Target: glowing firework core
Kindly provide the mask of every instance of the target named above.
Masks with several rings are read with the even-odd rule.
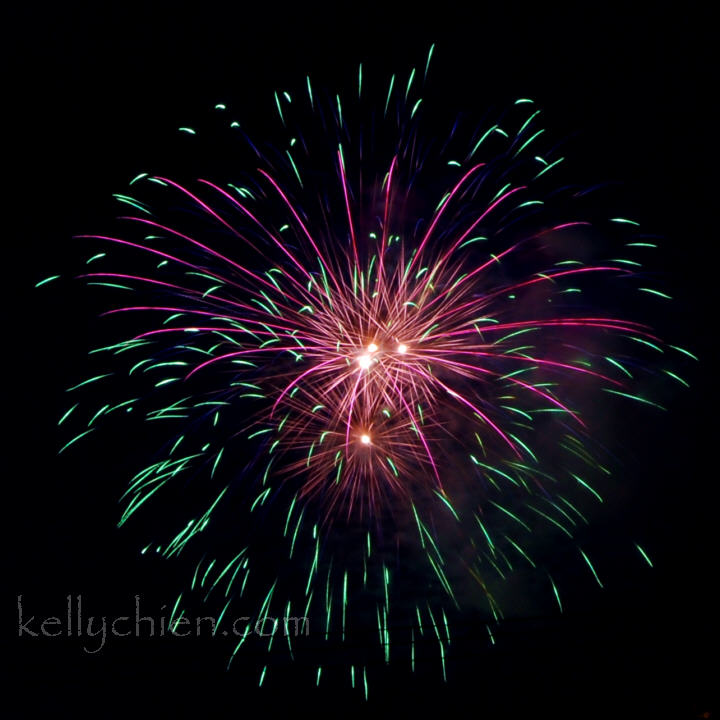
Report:
[[[363,434],[360,439],[361,441],[364,445],[369,445],[371,441],[371,437],[367,434]]]
[[[358,359],[358,363],[361,369],[366,370],[369,368],[372,362],[372,357],[368,354],[362,354]]]
[[[403,344],[399,344],[397,348],[397,352],[400,354],[405,354],[407,351],[407,345]]]

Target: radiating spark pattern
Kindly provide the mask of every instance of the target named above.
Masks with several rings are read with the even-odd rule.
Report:
[[[141,509],[164,517],[168,506],[188,511],[188,519],[145,547],[169,558],[182,554],[196,558],[190,591],[222,608],[221,618],[256,602],[255,617],[308,617],[313,632],[337,641],[373,622],[383,663],[395,656],[394,638],[401,636],[398,654],[414,671],[423,641],[436,643],[439,674],[445,678],[453,614],[469,608],[497,623],[503,616],[496,589],[511,575],[536,569],[554,606],[562,611],[561,592],[548,571],[548,545],[574,540],[589,504],[602,503],[610,472],[593,440],[596,403],[623,402],[661,406],[643,395],[638,376],[659,373],[687,384],[662,364],[691,353],[663,343],[646,324],[622,317],[618,298],[669,298],[641,275],[642,255],[653,247],[632,220],[583,216],[583,190],[552,185],[564,157],[543,147],[538,111],[530,99],[521,99],[495,123],[468,130],[456,123],[445,139],[422,135],[422,84],[412,71],[406,83],[394,75],[374,104],[361,66],[352,97],[322,96],[307,77],[302,93],[275,92],[274,101],[282,128],[279,141],[265,149],[251,141],[234,118],[225,122],[254,159],[233,182],[179,182],[161,175],[140,174],[131,181],[133,195],[115,194],[127,211],[118,234],[81,236],[94,244],[83,278],[91,285],[109,287],[119,299],[105,314],[134,331],[93,353],[110,359],[102,372],[73,385],[60,422],[65,428],[81,416],[76,392],[92,394],[84,429],[64,444],[61,453],[118,413],[168,429],[156,458],[133,477],[123,496],[122,526]],[[247,625],[229,661],[245,643],[260,642],[295,658],[297,639],[255,638]],[[367,658],[349,663],[349,681],[368,695]],[[577,544],[578,565],[601,587],[602,572]],[[180,127],[188,142],[198,142],[203,130]],[[173,618],[182,618],[182,593],[175,603]],[[186,486],[193,486],[192,503],[185,507]],[[218,103],[214,109],[228,118],[228,104]],[[259,685],[265,681],[267,662],[260,663]],[[490,644],[497,641],[483,618]]]

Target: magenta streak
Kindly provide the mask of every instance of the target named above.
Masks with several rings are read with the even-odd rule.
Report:
[[[192,293],[197,292],[185,287],[141,276],[137,276],[126,274],[104,272],[100,272],[96,273],[88,273],[76,276],[79,279],[83,279],[97,277],[107,277],[119,279],[135,280],[171,288],[182,291]]]
[[[381,240],[378,253],[377,286],[377,293],[372,299],[372,316],[377,315],[377,309],[383,301],[387,304],[384,260],[384,256],[387,249],[387,243],[389,216],[389,211],[390,197],[392,189],[392,177],[397,160],[397,156],[394,156],[389,169],[386,188],[385,202]],[[368,277],[368,287],[370,290],[370,277]],[[377,320],[376,323],[379,327]]]
[[[311,368],[304,372],[285,388],[274,403],[270,416],[272,417],[278,405],[284,396],[305,377],[310,374],[315,372],[321,368],[326,366],[332,363],[337,362],[337,358],[331,358],[331,359],[323,362]]]
[[[567,324],[584,323],[582,322],[593,323],[599,322],[604,323],[616,323],[631,326],[631,325],[648,328],[645,324],[617,318],[593,317],[580,317],[578,318],[569,318],[555,319],[543,321],[538,320],[520,321],[494,325],[490,325],[486,328],[483,328],[483,332],[490,329],[494,330],[509,329],[517,327],[536,325],[558,324],[562,325]]]
[[[260,173],[267,178],[283,199],[287,206],[290,210],[314,249],[320,261],[330,275],[338,292],[340,288],[334,274],[325,261],[314,240],[305,226],[294,207],[280,187],[270,175],[263,170],[259,169]]]
[[[514,378],[503,378],[509,381],[519,385],[539,395],[566,412],[584,427],[586,427],[585,423],[580,419],[578,415],[550,395],[528,384]],[[503,376],[499,373],[494,372],[484,368],[479,368],[473,365],[430,357],[429,359],[433,360],[438,363],[449,367],[456,366],[493,376],[502,380]]]
[[[220,332],[228,334],[231,332],[237,332],[241,333],[246,331],[221,327],[197,326],[190,326],[186,327],[165,328],[148,331],[137,336],[133,339],[138,339],[155,335],[179,332]],[[298,351],[302,351],[309,355],[316,351],[326,351],[334,349],[336,346],[324,346],[320,345],[304,346],[295,345],[287,347],[279,347],[275,345],[269,345],[263,348],[256,348],[232,354],[246,354],[263,352],[282,351],[291,350]],[[225,354],[224,356],[212,359],[202,364],[193,370],[188,377],[206,364],[231,356]],[[257,334],[273,335],[270,333],[263,333],[258,330]],[[302,337],[299,339],[312,339]]]
[[[187,189],[175,182],[164,177],[156,176],[157,179],[174,187],[191,198],[209,214],[227,228],[237,237],[246,242],[257,251],[253,243],[242,236],[237,230],[221,217],[216,212]]]
[[[562,271],[553,274],[547,273],[540,277],[503,288],[483,296],[484,300],[506,292],[547,280],[551,280],[555,278],[570,275],[588,272],[605,271],[614,271],[626,274],[632,274],[623,268],[608,266],[596,266],[587,268],[577,268],[572,270]]]
[[[601,322],[559,321],[543,321],[523,323],[511,323],[504,325],[490,325],[480,329],[480,334],[493,330],[511,329],[513,327],[522,327],[526,326],[543,327],[588,327],[619,330],[629,332],[633,332],[656,340],[660,340],[652,335],[636,328],[623,324],[610,324],[614,322],[622,323],[624,321],[619,321],[608,319],[608,322]],[[429,336],[423,340],[440,339],[466,335],[477,334],[479,330],[473,329],[460,330]]]
[[[543,231],[537,234],[537,237],[540,237],[551,232],[571,227],[580,226],[591,226],[592,223],[585,221],[574,221],[558,225]]]
[[[205,367],[217,362],[233,357],[264,352],[283,351],[297,351],[299,346],[295,345],[286,347],[279,347],[274,345],[270,345],[265,348],[258,348],[230,353],[205,361],[194,368],[186,375],[185,380],[189,379],[194,374]],[[161,333],[166,330],[156,330],[136,336],[139,338]],[[207,330],[207,328],[196,328],[199,330]]]
[[[212,312],[173,307],[153,306],[133,306],[124,308],[120,308],[104,312],[101,316],[108,315],[127,310],[157,310],[188,313],[193,314],[201,314],[216,317],[220,317],[241,322],[265,325],[290,332],[302,326],[298,326],[294,328],[278,325],[274,323],[247,318],[227,315],[220,312]],[[94,273],[78,276],[79,278],[96,277],[107,277],[136,280],[173,288],[185,292],[196,295],[201,295],[201,292],[180,286],[143,277],[116,273]],[[210,294],[202,298],[216,300],[224,304],[250,311],[258,312],[257,308]]]
[[[355,262],[356,266],[359,266],[359,262],[356,239],[350,206],[344,163],[341,151],[338,148],[338,159],[340,170],[343,189],[348,220],[352,243]]]
[[[425,306],[426,310],[447,295],[454,291],[473,276],[483,271],[488,267],[499,261],[503,257],[516,249],[522,242],[522,241],[512,246],[501,253],[493,257],[485,263],[468,274],[450,287],[441,293]],[[451,310],[436,317],[441,318],[448,314],[455,314],[455,310]],[[428,276],[425,286],[429,283],[430,279]]]
[[[278,288],[274,285],[251,271],[196,240],[176,230],[147,219],[132,216],[128,216],[126,219],[146,224],[175,235],[202,249],[209,254],[226,262],[233,267],[243,273],[250,276],[257,282],[269,288],[274,292],[278,292]],[[285,298],[294,299],[290,295],[281,290],[279,291]],[[227,280],[218,276],[218,279]],[[192,265],[198,269],[196,265]]]
[[[468,177],[474,173],[478,168],[483,167],[486,163],[480,163],[471,168],[460,180],[453,188],[443,205],[436,215],[431,225],[425,235],[416,253],[409,266],[408,271],[411,270],[417,260],[421,255],[424,248],[436,226],[445,211],[450,204],[453,198]]]
[[[145,277],[126,274],[104,272],[106,273],[89,273],[77,276],[79,278],[104,277],[109,277],[119,279],[124,279],[135,280],[147,283],[175,289],[183,293],[188,293],[192,295],[198,295],[204,298],[211,298],[222,303],[249,310],[257,311],[257,309],[225,298],[220,298],[212,294],[205,296],[200,291],[174,284],[160,281],[155,279]],[[186,309],[175,309],[187,312],[200,312]],[[218,281],[225,280],[216,275]],[[116,311],[110,311],[102,314],[110,314]],[[215,315],[220,315],[220,313],[211,313]],[[193,265],[190,267],[198,267]]]
[[[262,224],[247,208],[234,197],[221,188],[208,181],[200,179],[199,182],[203,183],[213,188],[223,195],[239,208],[259,226],[275,244],[276,246],[280,248],[307,279],[311,280],[312,276],[307,270],[284,245],[281,241]],[[307,294],[307,292],[302,284],[298,283],[292,276],[288,276],[291,280]]]
[[[158,250],[139,244],[113,237],[96,235],[78,235],[74,238],[81,239],[86,238],[100,240],[104,240],[146,251],[150,253],[173,261],[185,266],[190,267],[196,270],[202,269],[194,264]],[[219,281],[224,279],[218,276]]]
[[[480,357],[489,357],[497,359],[536,363],[544,365],[563,368],[590,375],[600,378],[621,387],[624,387],[623,383],[596,372],[570,365],[553,361],[527,356],[510,355],[506,354],[501,355],[486,352],[465,350],[451,350],[434,350],[433,352],[437,354],[464,355],[468,355]]]
[[[518,450],[515,445],[496,424],[491,421],[490,418],[461,395],[447,386],[439,380],[426,373],[418,367],[416,371],[427,379],[432,383],[435,383],[444,389],[448,394],[474,411],[480,417],[493,428],[498,435],[508,444],[519,458],[523,458],[521,454]]]
[[[222,317],[244,323],[270,327],[291,333],[292,329],[262,321],[243,318],[239,319],[221,315],[212,312],[189,310],[182,308],[155,306],[130,306],[106,311],[100,317],[130,311],[153,311],[176,312],[187,314],[197,314],[209,316],[215,318]],[[151,331],[144,334],[159,334],[194,330],[206,332],[219,332],[227,334],[235,333],[271,336],[277,337],[276,333],[258,330],[251,331],[238,328],[199,326],[188,327],[164,328]],[[315,350],[331,350],[336,346],[309,345],[299,346],[295,348],[308,352]],[[295,334],[286,336],[286,340],[290,337],[310,342],[317,339],[309,336]]]
[[[379,257],[379,270],[378,275],[382,283],[384,279],[384,255],[386,248],[388,224],[389,220],[389,209],[391,190],[392,179],[395,166],[396,166],[397,156],[394,156],[389,169],[386,190],[383,225],[383,229]]]
[[[213,299],[223,304],[249,311],[258,312],[257,308],[225,298],[221,298],[213,294],[207,295],[193,289],[140,276],[116,273],[89,273],[76,277],[80,278],[105,277],[134,280],[176,289],[181,292],[199,296],[204,300]],[[277,325],[269,322],[263,323],[257,320],[226,315],[220,312],[211,312],[179,308],[168,308],[156,306],[144,306],[127,309],[160,310],[170,310],[176,312],[203,314],[216,317],[222,317],[249,323],[264,324],[291,332],[293,328]],[[294,314],[294,310],[279,302],[275,302],[278,306],[284,308]],[[116,309],[101,314],[101,316],[112,314],[123,309]]]
[[[468,228],[445,254],[437,264],[442,265],[447,259],[457,248],[487,215],[500,203],[515,193],[527,188],[527,186],[519,186],[508,191],[491,204],[482,214],[478,219],[471,224],[469,228]],[[520,243],[518,243],[513,247],[517,247]]]
[[[474,223],[436,264],[435,269],[439,268],[485,216],[489,212],[500,202],[508,196],[519,190],[523,189],[527,186],[521,186],[510,191],[500,198]],[[524,240],[517,243],[503,252],[481,267],[472,272],[465,277],[456,285],[442,293],[436,300],[455,289],[471,277],[487,267],[497,260],[516,248],[525,241]],[[540,237],[550,232],[577,226],[590,226],[591,223],[583,221],[576,221],[558,225],[538,233],[536,237]],[[425,285],[429,282],[430,272]]]
[[[582,268],[558,272],[553,274],[545,274],[541,277],[513,285],[507,286],[481,296],[481,297],[463,304],[437,317],[443,317],[448,314],[456,314],[468,308],[473,307],[479,303],[486,303],[488,299],[492,298],[505,293],[516,290],[522,287],[563,276],[587,272],[604,271],[615,271],[627,274],[629,272],[622,268],[599,266],[598,267]]]

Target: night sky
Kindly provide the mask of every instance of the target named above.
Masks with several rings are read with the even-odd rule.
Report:
[[[460,9],[441,2],[424,11],[369,4],[285,7],[238,3],[181,10],[173,4],[40,3],[5,15],[11,50],[6,61],[5,115],[19,124],[4,136],[6,155],[19,161],[17,170],[4,169],[12,193],[3,216],[12,223],[4,241],[18,259],[5,259],[11,332],[5,332],[5,384],[11,395],[4,478],[10,576],[5,626],[9,636],[10,683],[19,693],[6,717],[31,717],[40,709],[102,718],[121,707],[135,716],[164,717],[189,707],[211,717],[238,716],[272,707],[311,714],[320,709],[341,713],[351,706],[374,713],[425,712],[435,705],[484,717],[698,717],[717,708],[715,611],[717,606],[716,509],[711,499],[717,478],[715,396],[716,269],[712,266],[717,227],[711,113],[717,77],[709,13],[687,3],[672,10],[629,10],[594,4],[565,13],[543,7],[491,10],[477,2]],[[219,644],[204,638],[115,640],[98,654],[86,654],[77,638],[17,638],[17,595],[22,594],[29,614],[54,615],[65,613],[67,594],[82,595],[91,614],[126,615],[139,593],[150,611],[167,602],[163,583],[179,579],[182,568],[139,562],[132,533],[117,529],[118,499],[125,480],[123,461],[113,461],[118,439],[99,439],[79,452],[57,457],[62,437],[55,423],[67,405],[62,391],[76,378],[98,326],[80,291],[59,296],[32,290],[35,282],[56,272],[71,273],[83,255],[73,248],[72,234],[102,231],[117,212],[110,195],[147,168],[168,174],[212,171],[212,159],[177,154],[176,131],[219,102],[231,101],[239,116],[258,123],[272,111],[274,89],[299,87],[307,74],[323,85],[351,86],[361,61],[383,78],[422,63],[432,42],[436,43],[432,74],[443,98],[468,117],[506,106],[518,97],[534,97],[556,136],[569,136],[580,182],[617,181],[624,212],[663,237],[653,268],[675,300],[659,323],[673,343],[691,349],[702,361],[685,374],[691,387],[672,396],[668,413],[645,413],[623,436],[619,451],[626,463],[626,489],[598,525],[596,539],[617,562],[607,570],[604,591],[591,586],[566,615],[514,617],[499,629],[495,647],[488,647],[485,624],[462,627],[444,685],[435,667],[411,675],[404,667],[379,669],[366,706],[345,687],[327,683],[315,688],[307,669],[288,670],[260,690],[240,657],[234,671],[226,674],[227,652]],[[627,561],[613,531],[634,537],[651,551],[655,570]],[[318,651],[321,662],[332,664],[332,651]]]

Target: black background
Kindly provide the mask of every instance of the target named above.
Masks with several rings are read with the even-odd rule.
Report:
[[[61,6],[37,4],[9,13],[6,91],[14,92],[3,113],[20,122],[4,136],[5,157],[21,161],[4,173],[16,197],[5,207],[8,293],[4,380],[12,407],[4,467],[10,577],[6,622],[12,683],[18,702],[8,716],[31,717],[38,705],[101,718],[123,707],[138,716],[166,716],[188,707],[213,716],[240,716],[278,706],[304,714],[317,711],[428,712],[436,706],[492,718],[510,716],[700,717],[715,707],[717,679],[712,670],[717,573],[713,487],[717,480],[714,370],[716,205],[711,107],[716,83],[710,15],[689,3],[672,9],[583,5],[581,10],[438,3],[426,9],[351,3],[345,6],[234,4],[223,7],[78,3]],[[226,657],[203,639],[161,642],[132,638],[89,656],[74,639],[17,639],[16,595],[39,614],[62,614],[66,595],[81,593],[96,614],[123,615],[139,592],[149,605],[164,603],[163,578],[138,560],[116,527],[118,474],[112,463],[99,472],[102,445],[90,457],[56,458],[60,438],[55,422],[64,405],[62,391],[87,349],[93,323],[74,296],[64,300],[31,291],[34,283],[73,262],[72,234],[101,230],[114,211],[110,196],[149,164],[170,174],[184,162],[168,153],[167,136],[188,118],[226,98],[243,98],[239,114],[267,113],[274,89],[300,85],[306,73],[329,84],[355,77],[360,60],[387,75],[423,62],[431,42],[438,43],[433,67],[447,97],[470,115],[524,96],[534,97],[560,135],[578,133],[588,179],[622,179],[626,208],[665,238],[657,263],[675,300],[669,319],[675,341],[699,354],[701,362],[688,376],[692,389],[676,394],[668,414],[637,430],[631,444],[636,463],[630,505],[616,522],[633,526],[653,554],[655,571],[618,570],[604,591],[579,613],[510,621],[495,647],[488,650],[484,626],[467,630],[467,640],[451,659],[448,685],[441,685],[438,671],[410,676],[402,670],[381,671],[367,707],[344,687],[326,684],[316,689],[307,673],[257,690],[257,676],[223,671]]]

